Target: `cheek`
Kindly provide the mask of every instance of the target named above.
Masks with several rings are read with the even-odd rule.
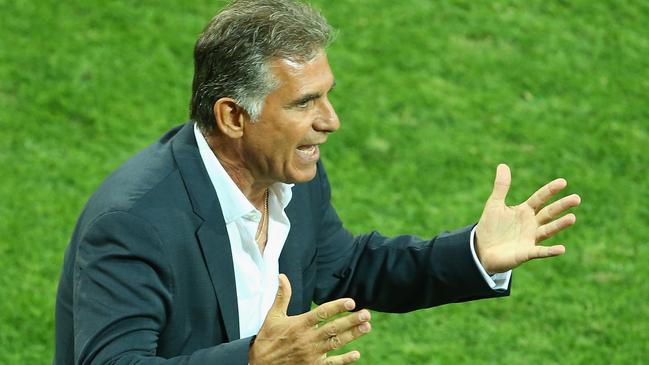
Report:
[[[293,150],[306,141],[309,134],[311,130],[311,124],[305,125],[304,126],[304,122],[295,121],[294,123],[290,123],[283,129],[281,134],[275,140],[277,144],[289,149]]]
[[[303,112],[286,112],[268,119],[258,121],[261,123],[267,123],[257,132],[257,137],[264,146],[266,156],[274,156],[275,163],[283,163],[294,163],[298,153],[295,150],[300,144],[307,143],[309,139],[308,137],[312,130],[312,125],[311,121],[313,116]]]

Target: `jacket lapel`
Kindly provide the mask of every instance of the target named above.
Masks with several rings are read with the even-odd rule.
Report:
[[[218,199],[203,164],[195,139],[192,121],[182,127],[172,141],[172,150],[195,213],[202,221],[196,232],[199,243],[221,311],[222,319],[229,341],[238,339],[240,335],[239,329],[237,297],[232,255],[227,231]]]
[[[198,228],[197,235],[204,258],[208,268],[212,285],[215,291],[221,310],[222,318],[228,337],[230,341],[240,338],[239,329],[237,297],[231,250],[227,233],[224,222],[221,229],[216,229],[215,225],[205,222]]]
[[[279,272],[286,274],[290,281],[292,290],[292,294],[288,309],[288,315],[295,315],[300,314],[309,308],[310,302],[304,304],[303,295],[304,290],[303,285],[303,271],[302,254],[304,245],[308,243],[304,241],[304,236],[302,231],[304,227],[302,223],[303,214],[297,211],[295,202],[296,194],[300,186],[296,184],[293,189],[293,197],[290,203],[285,210],[288,218],[291,223],[291,227],[280,256],[279,261]]]

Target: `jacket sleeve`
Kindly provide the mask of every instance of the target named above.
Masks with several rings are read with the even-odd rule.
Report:
[[[357,303],[357,308],[366,308],[387,312],[403,312],[455,302],[509,295],[509,289],[500,291],[492,290],[485,281],[472,257],[470,246],[471,225],[451,233],[445,232],[427,241],[408,234],[389,238],[375,232],[354,237],[344,227],[330,201],[331,191],[324,168],[319,164],[317,183],[320,190],[321,227],[317,244],[317,281],[314,301],[318,304],[342,297],[352,297]]]
[[[98,217],[84,233],[79,244],[74,266],[74,295],[73,299],[75,364],[81,365],[100,364],[138,364],[147,365],[196,364],[247,364],[250,337],[199,350],[194,353],[168,359],[156,357],[158,336],[166,324],[174,292],[173,274],[164,254],[159,236],[151,224],[140,217],[127,212],[111,212]]]

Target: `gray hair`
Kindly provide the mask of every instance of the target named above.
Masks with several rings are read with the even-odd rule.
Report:
[[[307,61],[316,56],[319,50],[326,47],[333,39],[332,29],[323,16],[307,4],[291,0],[234,0],[215,16],[206,27],[196,43],[194,50],[195,70],[194,74],[190,107],[190,116],[198,125],[203,133],[210,134],[215,128],[213,109],[215,102],[222,97],[232,97],[247,112],[253,121],[258,119],[261,114],[265,97],[279,85],[271,71],[269,63],[275,59],[287,59],[299,62]]]

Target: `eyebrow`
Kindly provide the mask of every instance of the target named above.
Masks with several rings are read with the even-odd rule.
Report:
[[[322,93],[318,92],[313,92],[315,93],[308,93],[302,96],[298,99],[294,101],[289,104],[290,107],[296,106],[319,98],[322,97]],[[336,86],[336,82],[334,81],[332,85],[328,91],[328,93],[334,90],[335,86]]]

